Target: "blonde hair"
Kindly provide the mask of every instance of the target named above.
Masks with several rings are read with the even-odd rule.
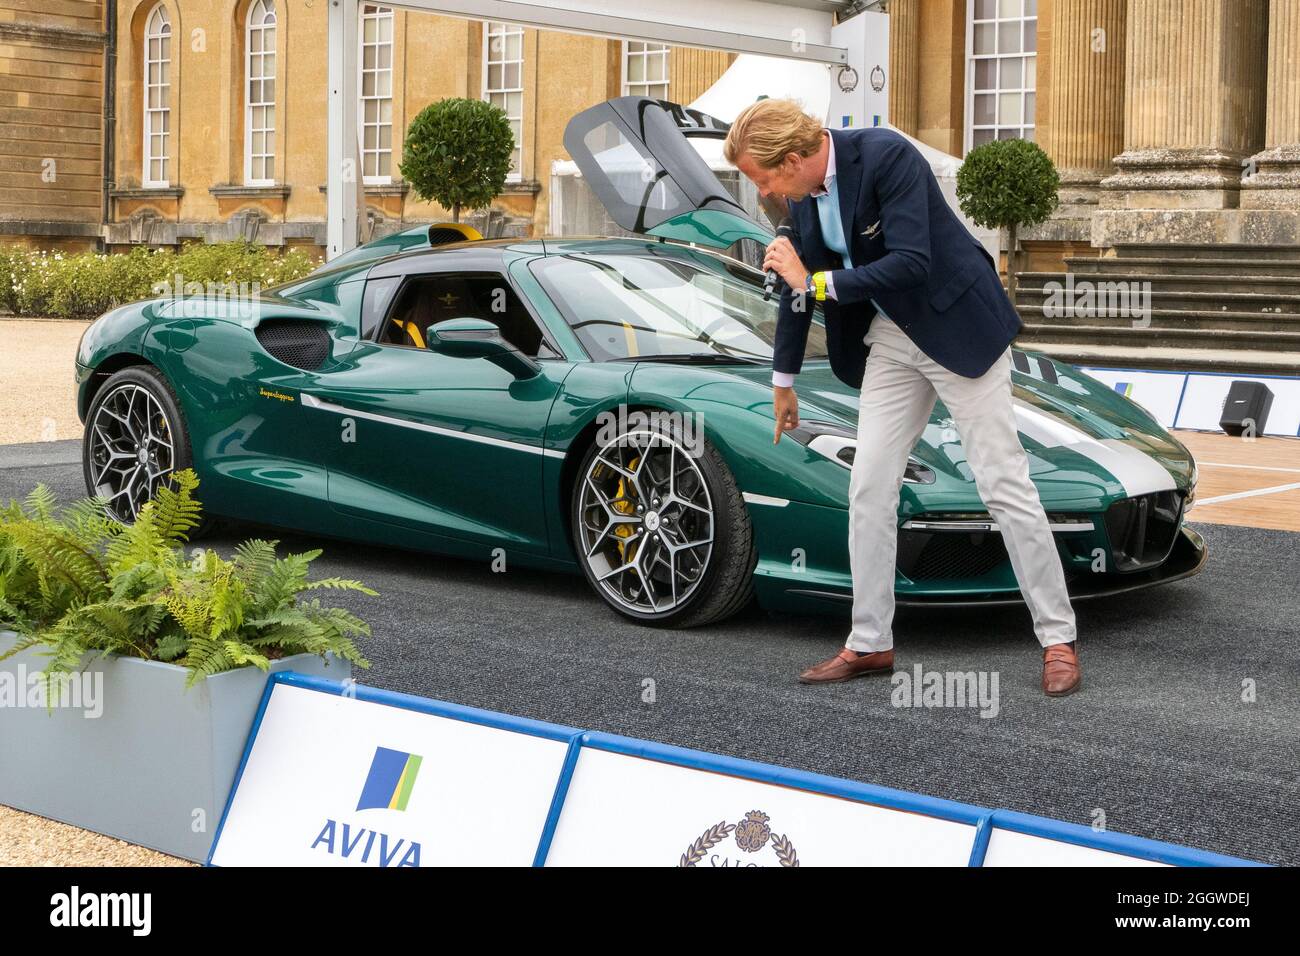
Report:
[[[745,108],[730,126],[723,148],[725,159],[734,165],[739,157],[746,154],[761,168],[770,169],[779,165],[787,154],[793,152],[805,157],[812,155],[821,148],[823,136],[822,124],[804,112],[794,99],[761,99]]]

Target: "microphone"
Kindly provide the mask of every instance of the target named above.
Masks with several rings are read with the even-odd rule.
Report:
[[[763,299],[767,302],[774,291],[779,277],[774,270],[768,269],[765,276]],[[777,236],[791,237],[793,233],[791,220],[788,216],[782,219],[776,230]]]

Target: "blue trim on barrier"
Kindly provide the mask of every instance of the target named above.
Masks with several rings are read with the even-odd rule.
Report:
[[[1169,427],[1176,428],[1190,380],[1190,375],[1184,373],[1184,379],[1175,411],[1172,421]]]
[[[717,772],[828,795],[852,799],[891,809],[913,812],[974,826],[986,811],[966,804],[866,783],[737,758],[599,732],[584,734],[583,746],[619,754],[656,760],[688,768]]]
[[[640,758],[853,800],[898,811],[917,813],[975,827],[968,866],[983,867],[992,835],[997,829],[1168,864],[1187,866],[1264,866],[1256,862],[1125,834],[1093,831],[1090,827],[1007,810],[990,810],[950,800],[825,775],[595,731],[589,731],[361,685],[287,671],[270,674],[205,865],[210,865],[275,686],[282,684],[516,732],[567,742],[568,748],[532,865],[545,865],[583,747]]]
[[[1043,838],[1178,866],[1264,866],[1265,864],[1126,834],[1106,831],[1097,832],[1085,826],[1007,810],[998,810],[993,813],[994,828]]]
[[[269,702],[274,684],[280,673],[295,673],[293,672],[280,672],[269,676],[264,686],[263,693],[250,729],[236,774],[229,792],[212,842],[204,862],[204,866],[213,866],[212,858],[224,827],[235,795],[238,789]]]
[[[1292,376],[1268,373],[1243,373],[1204,371],[1185,371],[1102,366],[1096,365],[1073,365],[1077,370],[1082,371],[1089,369],[1108,372],[1137,372],[1147,374],[1180,375],[1199,375],[1245,379],[1273,379],[1293,381],[1300,381],[1300,376]]]
[[[569,739],[569,744],[538,845],[533,862],[533,867],[544,867],[576,767],[585,736],[585,733],[578,733]]]
[[[500,729],[514,731],[555,740],[567,741],[583,732],[581,729],[418,696],[354,683],[347,687],[341,681],[284,670],[269,678],[275,682],[340,696],[349,696],[362,701],[381,704]]]
[[[988,812],[979,819],[968,862],[968,867],[983,867],[993,828],[994,812]]]

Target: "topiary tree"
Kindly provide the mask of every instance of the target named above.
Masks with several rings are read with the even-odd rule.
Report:
[[[1046,220],[1058,204],[1059,175],[1050,158],[1036,143],[1021,139],[993,141],[974,148],[967,155],[957,174],[957,197],[963,213],[983,228],[1008,229],[1008,289],[1011,300],[1015,303],[1018,254],[1017,232],[1020,227],[1036,225]]]
[[[427,105],[413,120],[406,134],[400,171],[421,200],[434,201],[452,210],[453,220],[458,222],[461,207],[478,208],[487,205],[502,192],[515,146],[513,132],[504,111],[488,102],[465,98],[449,98]]]

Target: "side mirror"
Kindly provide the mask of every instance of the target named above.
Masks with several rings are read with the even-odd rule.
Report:
[[[442,321],[429,326],[426,332],[426,348],[451,357],[466,358],[485,358],[521,379],[531,378],[540,372],[540,367],[529,357],[518,351],[501,337],[499,328],[493,322],[473,317],[462,317]]]

